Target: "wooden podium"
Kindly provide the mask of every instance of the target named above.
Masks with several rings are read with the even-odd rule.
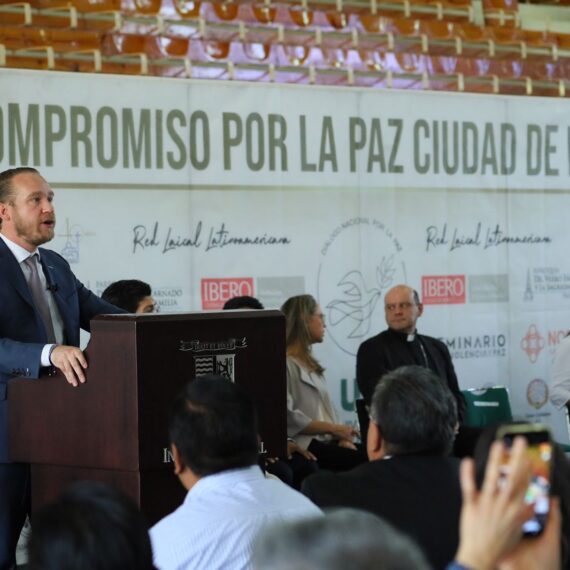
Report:
[[[168,440],[168,410],[175,396],[190,379],[210,373],[223,374],[246,388],[255,403],[259,419],[260,453],[272,456],[284,455],[286,446],[286,381],[284,316],[278,311],[267,310],[163,315],[104,315],[91,321],[91,337],[85,353],[89,364],[86,383],[76,388],[70,386],[61,373],[36,379],[14,379],[8,385],[10,450],[12,461],[32,463],[32,505],[33,511],[53,499],[71,482],[84,479],[101,481],[114,485],[135,500],[151,524],[173,510],[182,502],[185,491],[173,473]]]

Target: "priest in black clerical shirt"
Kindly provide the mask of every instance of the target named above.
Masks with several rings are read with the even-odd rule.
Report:
[[[444,343],[432,337],[418,334],[416,330],[417,319],[422,315],[423,308],[417,292],[407,285],[396,285],[385,294],[385,313],[388,329],[362,343],[357,353],[356,378],[359,389],[367,405],[370,403],[374,389],[381,376],[404,365],[420,365],[430,369],[446,382],[456,401],[459,420],[460,424],[465,414],[465,402],[461,393],[449,351]]]

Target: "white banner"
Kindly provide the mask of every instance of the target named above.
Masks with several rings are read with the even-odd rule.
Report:
[[[327,318],[327,337],[315,351],[325,367],[333,398],[347,421],[353,421],[355,353],[360,342],[384,329],[383,296],[389,287],[405,281],[420,290],[426,307],[418,330],[443,339],[450,348],[462,388],[501,384],[509,386],[515,416],[552,423],[559,440],[569,440],[563,418],[548,402],[548,383],[553,351],[570,325],[570,264],[567,260],[565,226],[570,204],[568,184],[570,127],[568,102],[563,100],[212,82],[1,70],[0,75],[0,169],[23,165],[37,166],[55,190],[58,225],[52,247],[67,257],[78,277],[99,294],[111,280],[136,277],[150,282],[163,312],[218,309],[230,295],[256,295],[268,308],[279,307],[288,296],[308,292],[317,297]]]

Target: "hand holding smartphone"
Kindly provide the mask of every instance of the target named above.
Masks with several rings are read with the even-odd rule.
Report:
[[[508,470],[509,457],[514,438],[520,436],[524,437],[527,441],[527,453],[532,464],[533,474],[525,496],[526,503],[534,505],[534,515],[523,524],[523,537],[535,537],[540,535],[544,530],[548,516],[549,506],[552,451],[552,440],[549,428],[542,424],[521,424],[519,425],[508,425],[500,427],[497,432],[497,440],[501,440],[506,448],[501,467],[502,479],[506,477]]]

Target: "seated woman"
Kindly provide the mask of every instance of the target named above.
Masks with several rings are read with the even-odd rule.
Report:
[[[288,437],[294,438],[298,445],[315,455],[320,467],[336,471],[348,470],[365,461],[366,457],[363,451],[357,447],[352,440],[360,434],[353,427],[339,423],[324,377],[324,369],[312,354],[311,344],[323,342],[325,329],[324,316],[315,299],[309,295],[300,295],[287,300],[281,308],[286,318],[287,370],[287,421]]]

